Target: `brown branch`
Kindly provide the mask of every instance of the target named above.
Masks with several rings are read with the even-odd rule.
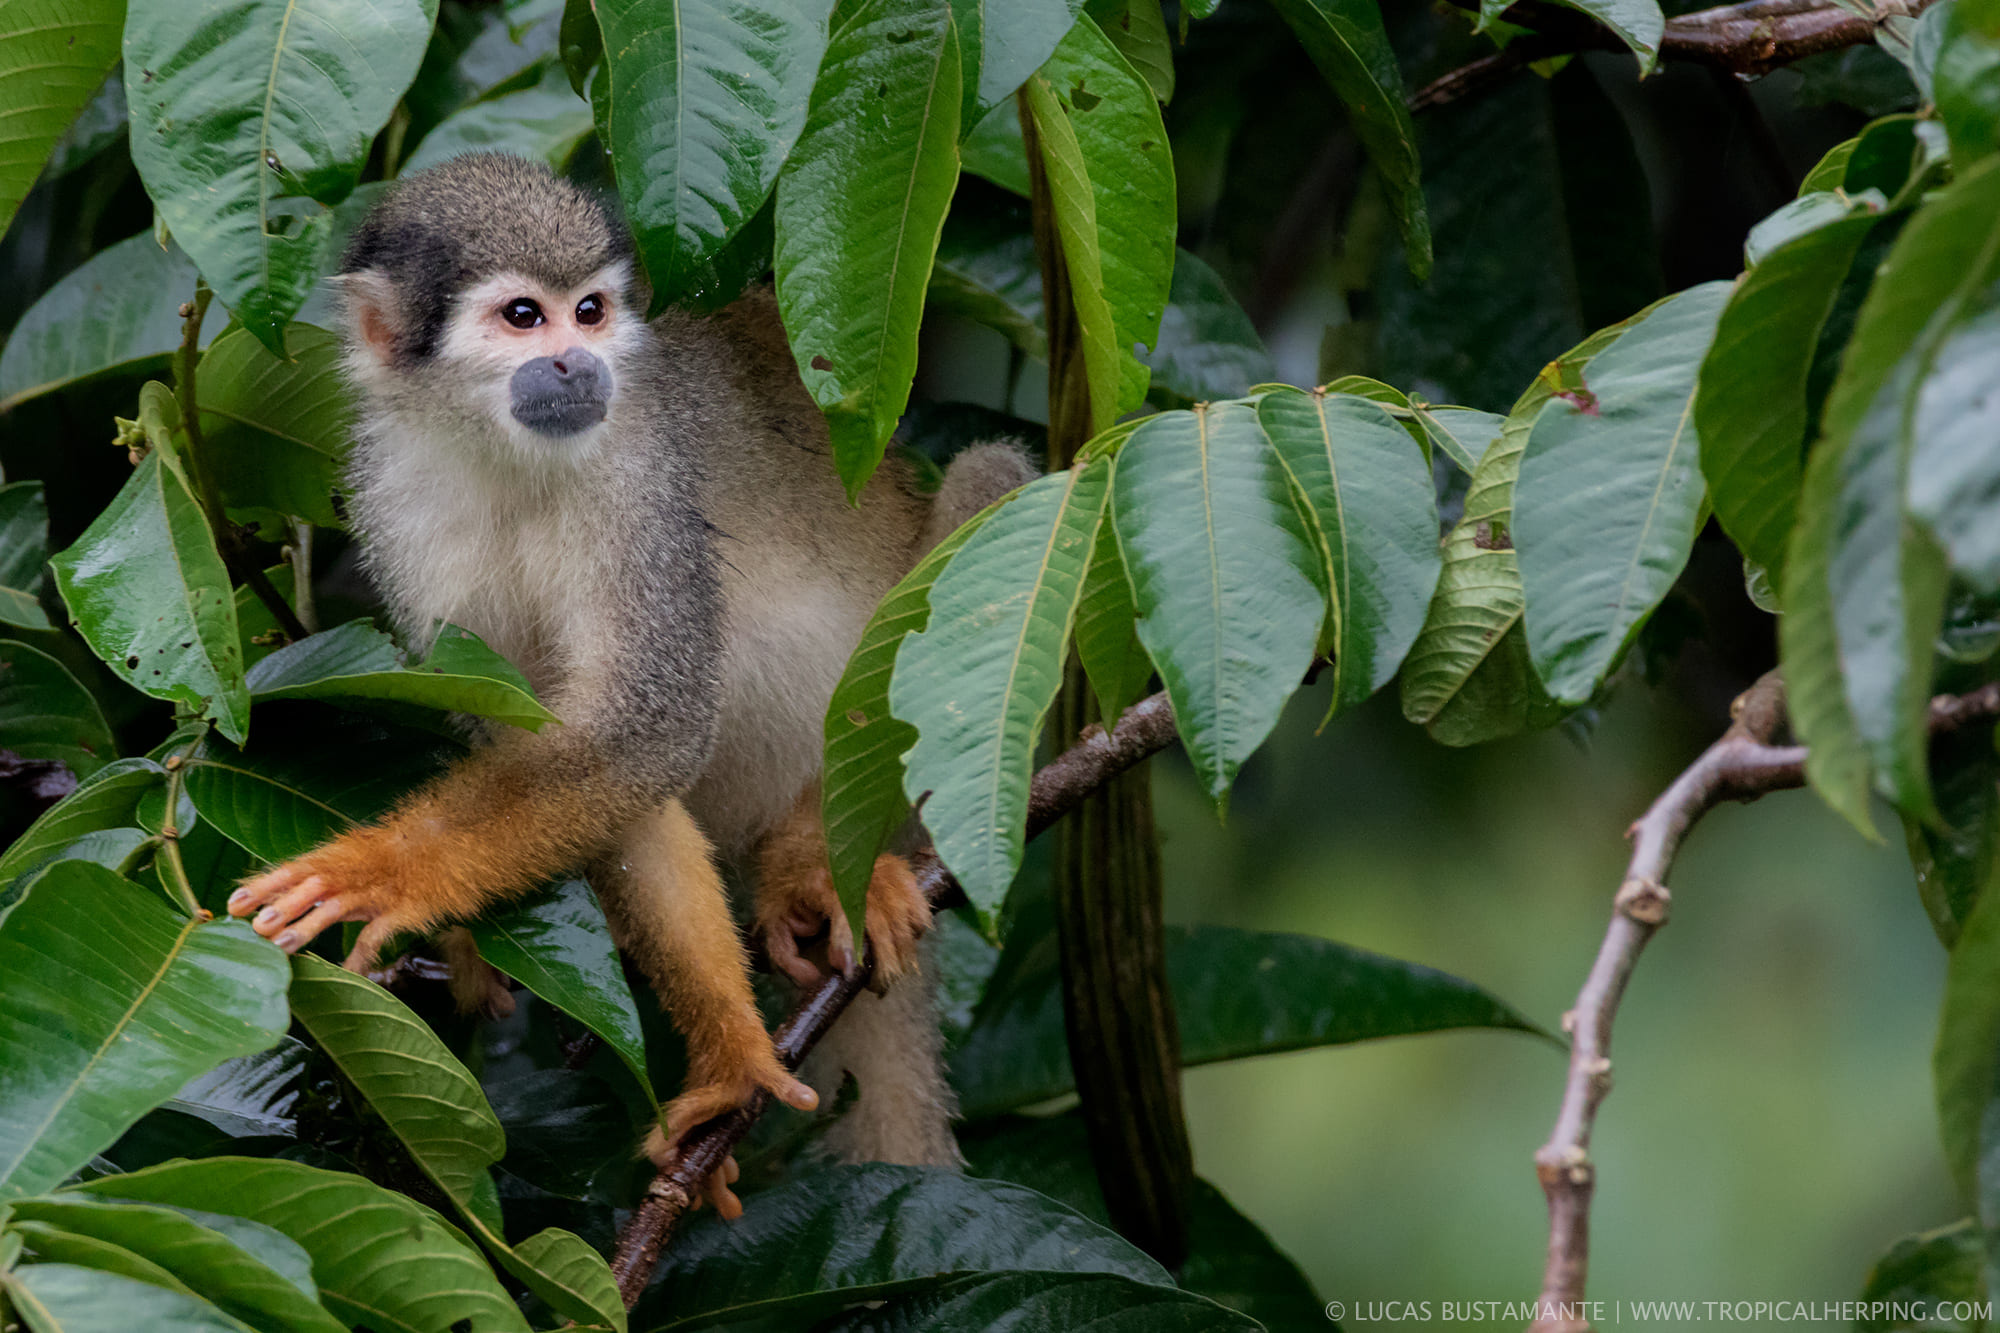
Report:
[[[1747,0],[1668,19],[1658,50],[1659,60],[1700,64],[1725,75],[1755,77],[1816,54],[1873,41],[1878,27],[1891,18],[1918,15],[1935,0],[1875,0],[1876,14],[1869,18],[1823,0]],[[1512,71],[1537,60],[1585,51],[1627,49],[1622,37],[1577,12],[1538,0],[1521,0],[1502,14],[1505,21],[1534,30],[1504,49],[1449,72],[1419,90],[1408,100],[1412,111],[1442,105],[1485,88]],[[1452,0],[1463,8],[1476,8],[1474,0]]]
[[[650,1281],[662,1247],[681,1218],[701,1196],[701,1184],[718,1169],[771,1102],[761,1090],[747,1106],[700,1127],[684,1140],[673,1160],[660,1170],[616,1240],[611,1266],[627,1308],[631,1308]],[[1109,780],[1171,744],[1178,736],[1165,692],[1152,695],[1129,708],[1109,732],[1094,728],[1036,773],[1029,792],[1027,837],[1039,834]],[[772,1036],[786,1068],[795,1069],[872,977],[872,958],[865,957],[853,977],[832,976],[802,998]],[[934,906],[946,906],[963,891],[935,855],[927,851],[910,858],[919,883]]]
[[[1533,1333],[1582,1333],[1590,1328],[1585,1300],[1589,1213],[1594,1187],[1594,1167],[1587,1151],[1597,1110],[1611,1087],[1610,1037],[1618,1004],[1641,951],[1668,918],[1671,897],[1664,881],[1683,839],[1703,814],[1725,800],[1752,801],[1767,793],[1805,785],[1805,748],[1771,744],[1785,720],[1783,684],[1774,670],[1734,701],[1732,726],[1682,773],[1627,832],[1635,844],[1603,941],[1573,1008],[1562,1020],[1573,1041],[1564,1094],[1552,1135],[1535,1156],[1536,1171],[1548,1200],[1551,1237]],[[1934,736],[2000,714],[2000,682],[1961,696],[1940,696],[1931,703],[1930,726]]]

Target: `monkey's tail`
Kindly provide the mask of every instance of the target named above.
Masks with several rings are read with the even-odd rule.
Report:
[[[956,1114],[956,1098],[945,1077],[936,999],[937,962],[929,940],[920,947],[920,969],[899,979],[885,994],[861,993],[822,1038],[800,1072],[820,1095],[822,1107],[831,1106],[846,1074],[853,1074],[859,1088],[856,1102],[828,1128],[818,1143],[819,1151],[838,1161],[957,1167],[964,1165],[950,1124]]]
[[[1010,441],[991,440],[973,444],[960,451],[949,463],[922,532],[920,553],[930,549],[989,504],[1039,475],[1034,463],[1018,444]]]

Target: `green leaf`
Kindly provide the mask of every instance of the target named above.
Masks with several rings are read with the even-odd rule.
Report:
[[[1074,634],[1077,651],[1096,698],[1100,720],[1109,726],[1147,691],[1154,669],[1136,630],[1137,607],[1112,522],[1100,524],[1077,607]]]
[[[52,560],[57,585],[81,635],[117,675],[148,695],[181,703],[213,719],[224,734],[241,741],[247,729],[249,708],[230,579],[203,515],[178,466],[157,446],[139,465],[124,487],[76,542]]]
[[[1010,100],[998,105],[964,133],[960,147],[962,169],[1025,198],[1032,192],[1018,105]]]
[[[478,152],[504,152],[539,160],[558,172],[566,170],[579,147],[595,128],[590,104],[571,90],[562,77],[552,70],[545,72],[538,83],[477,102],[457,110],[426,135],[401,170],[406,173],[436,165],[463,154]]]
[[[1227,403],[1147,418],[1118,454],[1112,490],[1115,526],[1139,614],[1138,634],[1167,686],[1183,742],[1207,793],[1221,801],[1242,763],[1269,732],[1313,657],[1327,601],[1308,574],[1319,561],[1288,492],[1286,475],[1249,405]]]
[[[1810,458],[1786,569],[1779,640],[1793,728],[1809,749],[1806,775],[1825,800],[1864,833],[1874,833],[1867,806],[1870,778],[1906,812],[1921,818],[1934,818],[1927,771],[1927,716],[1933,642],[1942,621],[1947,579],[1944,554],[1928,532],[1905,519],[1906,496],[1925,391],[1949,336],[2000,272],[2000,160],[1990,160],[1960,177],[1916,214],[1898,238],[1862,306],[1823,414],[1820,442]],[[1941,448],[1949,458],[1963,448],[1949,436]]]
[[[1717,518],[1746,557],[1764,567],[1775,585],[1781,580],[1786,547],[1796,515],[1811,408],[1808,383],[1821,337],[1850,267],[1876,220],[1855,215],[1810,232],[1772,251],[1740,281],[1724,312],[1698,378],[1695,417],[1702,467]]]
[[[1852,196],[1841,190],[1804,195],[1773,212],[1751,228],[1744,245],[1745,267],[1754,269],[1763,264],[1770,253],[1800,238],[1845,221],[1882,215],[1887,204],[1880,191],[1869,189]]]
[[[39,603],[39,593],[48,556],[48,513],[40,481],[26,481],[0,485],[0,623],[28,629],[51,629],[49,620]]]
[[[1554,394],[1579,390],[1588,362],[1620,336],[1631,321],[1599,331],[1544,368],[1519,399],[1471,476],[1461,518],[1445,540],[1440,580],[1422,631],[1408,654],[1401,686],[1403,714],[1445,745],[1470,745],[1554,723],[1564,710],[1548,698],[1533,667],[1521,621],[1525,603],[1511,531],[1514,485],[1531,426]]]
[[[215,340],[198,365],[197,380],[206,445],[201,462],[213,468],[226,503],[233,507],[265,507],[324,526],[343,527],[332,500],[353,427],[351,397],[341,371],[342,347],[336,334],[295,322],[285,332],[290,361],[277,358],[245,330],[236,327]]]
[[[293,957],[290,998],[293,1015],[407,1147],[414,1162],[455,1202],[469,1209],[491,1165],[505,1153],[504,1135],[477,1081],[418,1017],[379,985],[304,952]]]
[[[380,986],[304,952],[292,958],[291,1008],[294,1016],[389,1127],[423,1173],[455,1204],[464,1220],[505,1267],[562,1315],[580,1321],[611,1320],[623,1333],[622,1307],[604,1261],[574,1236],[553,1229],[536,1234],[516,1250],[507,1244],[489,1168],[505,1154],[504,1133],[477,1081],[424,1022]]]
[[[1962,1196],[1975,1205],[1985,1223],[1993,1224],[1999,1200],[1990,1201],[1990,1169],[1980,1170],[2000,1146],[1994,1139],[2000,1120],[1992,1114],[2000,1072],[2000,895],[1986,894],[1975,905],[1949,955],[1942,1012],[1934,1058],[1936,1099],[1946,1162]]]
[[[831,37],[804,128],[777,187],[775,267],[778,301],[803,381],[828,416],[837,469],[852,499],[873,472],[909,398],[925,289],[942,225],[959,174],[960,54],[948,8],[921,0],[860,0]]]
[[[893,832],[903,824],[910,809],[903,790],[903,756],[917,740],[916,730],[890,713],[889,698],[893,666],[903,638],[928,624],[932,586],[955,554],[1007,500],[1002,500],[968,521],[933,549],[880,603],[852,653],[827,707],[821,808],[832,878],[850,923],[860,929],[873,865]]]
[[[161,1206],[98,1201],[82,1194],[18,1200],[13,1206],[13,1219],[42,1223],[124,1249],[168,1272],[188,1290],[261,1333],[338,1333],[345,1328],[318,1304],[308,1255],[287,1237],[254,1223],[211,1215],[195,1217]],[[281,1258],[282,1270],[269,1265],[239,1242],[239,1238]]]
[[[1657,64],[1659,45],[1664,33],[1665,20],[1659,4],[1654,0],[1555,0],[1560,4],[1595,19],[1616,34],[1638,56],[1641,76],[1652,72]],[[1481,0],[1478,30],[1484,30],[1502,16],[1508,7],[1507,0]]]
[[[1476,985],[1436,970],[1309,936],[1207,926],[1167,930],[1167,967],[1179,1019],[1182,1065],[1191,1066],[1256,1055],[1460,1028],[1509,1029],[1538,1034],[1542,1031],[1512,1007]],[[1025,975],[981,1012],[968,1036],[951,1056],[951,1073],[965,1119],[976,1120],[1060,1096],[1075,1088],[1064,1033],[1062,998],[1051,949],[1050,966]]]
[[[595,7],[604,42],[607,91],[600,104],[602,141],[608,146],[642,263],[652,283],[655,312],[684,293],[691,279],[760,208],[806,123],[816,73],[826,51],[831,0],[773,6],[742,0],[597,0]]]
[[[1992,0],[1953,0],[1942,20],[1943,34],[1933,73],[1934,103],[1950,137],[1952,161],[1959,171],[1967,170],[1981,158],[2000,152],[2000,4]]]
[[[633,1073],[649,1104],[659,1103],[647,1073],[644,1039],[639,1016],[603,912],[587,884],[571,879],[546,895],[468,924],[481,956],[544,1000],[578,1020],[605,1041]]]
[[[1888,1333],[1902,1329],[1949,1330],[1953,1333],[1973,1333],[1984,1321],[1963,1318],[1967,1304],[1975,1307],[1984,1303],[1985,1289],[1981,1280],[1985,1248],[1975,1219],[1967,1218],[1954,1225],[1900,1239],[1871,1269],[1860,1297],[1863,1314],[1854,1321],[1855,1333]]]
[[[677,1235],[655,1282],[635,1310],[634,1326],[662,1333],[669,1329],[757,1317],[800,1329],[848,1304],[940,1283],[956,1275],[1007,1270],[1111,1274],[1150,1286],[1172,1286],[1166,1271],[1123,1239],[1032,1190],[940,1171],[878,1163],[833,1168],[798,1177],[758,1194],[735,1225],[718,1223],[712,1216],[694,1219]]]
[[[1031,75],[1041,68],[1077,19],[1082,0],[949,0],[960,37],[966,75],[964,124],[971,125],[1009,100]]]
[[[1593,696],[1686,565],[1704,509],[1704,490],[1693,423],[1696,377],[1731,287],[1716,281],[1687,290],[1659,304],[1589,363],[1581,387],[1546,401],[1533,422],[1519,467],[1512,526],[1526,604],[1525,625],[1535,667],[1550,695],[1562,703],[1584,704]]]
[[[467,631],[446,625],[437,637],[428,659],[406,666],[392,638],[362,619],[310,636],[264,657],[246,676],[253,699],[304,698],[389,701],[490,718],[535,731],[557,718],[535,699],[531,687],[515,667]]]
[[[571,87],[580,96],[587,98],[591,72],[603,59],[603,40],[592,0],[565,0],[559,31],[559,48],[562,62]]]
[[[59,760],[81,778],[90,775],[116,756],[116,746],[95,697],[56,659],[25,644],[0,640],[0,747],[26,758]]]
[[[9,5],[4,33],[0,33],[0,135],[0,234],[5,232],[62,136],[88,104],[117,61],[125,8],[123,0],[29,0]]]
[[[1943,946],[1951,949],[1976,903],[2000,877],[2000,754],[1996,754],[1990,729],[1977,727],[1938,738],[1933,744],[1932,769],[1940,819],[1936,826],[1905,816],[1902,822],[1920,899]]]
[[[0,855],[0,904],[6,903],[6,892],[20,880],[86,835],[132,824],[141,796],[165,784],[165,769],[148,758],[118,759],[83,779],[75,790],[45,812]]]
[[[358,180],[374,140],[417,70],[436,17],[437,0],[384,0],[360,7],[343,0],[200,0],[130,0],[123,51],[133,160],[162,220],[244,327],[277,356],[284,353],[284,326],[304,301],[329,245],[332,206],[346,197]]]
[[[956,875],[988,929],[994,928],[1006,891],[1020,865],[1035,744],[1045,716],[1061,684],[1068,637],[1106,499],[1109,464],[1089,461],[1036,480],[990,518],[952,557],[929,592],[929,625],[902,641],[889,690],[889,712],[917,729],[918,739],[905,755],[905,793],[918,804],[940,856]]]
[[[59,280],[22,316],[0,353],[0,412],[35,397],[104,375],[146,373],[163,368],[183,337],[178,305],[193,296],[198,273],[176,245],[163,250],[150,229],[108,247]]]
[[[1434,449],[1442,451],[1455,466],[1469,475],[1476,469],[1479,460],[1498,437],[1507,419],[1499,414],[1455,406],[1431,406],[1419,403],[1411,405],[1411,412]]]
[[[358,1176],[281,1160],[223,1157],[175,1162],[94,1181],[79,1187],[87,1194],[160,1203],[256,1220],[290,1237],[309,1253],[323,1303],[343,1324],[367,1326],[376,1333],[527,1333],[528,1324],[469,1242],[428,1208]]]
[[[994,210],[952,216],[944,227],[927,294],[927,310],[960,315],[1000,332],[1021,352],[1045,363],[1048,352],[1043,320],[1040,268],[1024,205],[1011,217]]]
[[[9,1070],[9,1094],[0,1104],[0,1197],[11,1198],[46,1190],[109,1146],[133,1123],[187,1081],[231,1057],[273,1045],[286,1027],[283,954],[240,922],[188,920],[145,891],[98,865],[72,860],[51,865],[0,918],[0,974],[9,978],[0,1011],[0,1064]],[[78,935],[78,921],[118,922],[117,938]]]
[[[1328,715],[1360,704],[1393,676],[1422,627],[1441,569],[1435,489],[1423,452],[1406,429],[1381,406],[1362,398],[1282,388],[1265,393],[1257,402],[1258,418],[1299,498],[1329,597],[1322,643],[1332,652],[1334,684]]]
[[[2000,590],[2000,451],[1993,444],[2000,436],[2000,398],[1993,393],[1994,368],[2000,364],[2000,293],[1990,288],[1966,301],[1952,327],[1937,343],[1908,428],[1914,437],[1909,465],[1909,510],[1941,544],[1953,569],[1981,592]]]
[[[137,1327],[152,1333],[251,1333],[248,1327],[195,1296],[116,1273],[64,1263],[32,1264],[0,1275],[0,1293],[7,1296],[32,1333],[128,1333]]]
[[[1847,166],[1860,139],[1856,138],[1843,141],[1827,151],[1801,181],[1797,191],[1799,198],[1817,192],[1837,190],[1843,186]]]
[[[890,1300],[882,1309],[849,1315],[824,1327],[831,1333],[914,1333],[918,1330],[950,1329],[957,1333],[1165,1333],[1256,1333],[1265,1325],[1192,1292],[1115,1275],[1032,1272],[1003,1272],[957,1278],[930,1290]]]
[[[1270,1329],[1299,1330],[1325,1327],[1324,1306],[1297,1265],[1210,1183],[1197,1177],[1192,1185],[1186,1257],[1177,1274],[1180,1287],[1251,1316]],[[1093,1220],[1110,1223],[1091,1157],[1087,1130],[1081,1114],[1074,1110],[1051,1116],[1006,1116],[961,1131],[959,1138],[971,1175],[1008,1180],[1051,1196]]]
[[[1432,263],[1431,239],[1415,135],[1396,58],[1383,25],[1381,9],[1371,0],[1272,0],[1347,111],[1349,121],[1385,185],[1403,238],[1408,266],[1419,282],[1429,275]]]
[[[440,764],[436,743],[412,745],[412,735],[380,734],[261,738],[259,744],[244,751],[209,739],[186,763],[185,790],[203,819],[260,859],[274,864],[305,852],[355,825],[374,818],[417,783],[435,775]]]
[[[1098,23],[1112,43],[1149,85],[1160,103],[1171,102],[1175,87],[1172,41],[1165,22],[1161,0],[1086,0],[1085,9]]]
[[[304,1042],[288,1035],[267,1051],[233,1059],[184,1085],[166,1104],[168,1108],[202,1120],[231,1137],[277,1136],[296,1137],[297,1121],[295,1111],[312,1052]]]
[[[1188,406],[1197,401],[1212,401],[1245,396],[1252,386],[1276,378],[1276,367],[1250,320],[1229,291],[1219,274],[1191,253],[1180,249],[1175,255],[1170,294],[1152,355],[1140,358],[1151,371],[1151,397],[1162,406]]]
[[[1151,373],[1135,354],[1136,344],[1156,348],[1175,258],[1175,187],[1171,154],[1158,104],[1149,88],[1092,21],[1080,19],[1026,88],[1082,337],[1094,433],[1142,403]]]

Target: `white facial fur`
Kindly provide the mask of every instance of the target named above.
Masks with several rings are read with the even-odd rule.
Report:
[[[619,387],[633,355],[645,336],[643,313],[626,305],[622,296],[630,281],[629,265],[619,261],[600,270],[571,290],[559,290],[521,274],[503,271],[482,280],[456,295],[434,356],[414,368],[399,365],[393,357],[393,304],[385,275],[369,272],[348,275],[344,302],[349,329],[347,371],[359,390],[418,434],[467,451],[487,465],[512,463],[535,474],[589,457],[612,430],[620,406]],[[609,371],[610,399],[605,421],[577,435],[546,436],[519,423],[511,413],[510,386],[515,371],[526,361],[559,354],[578,346],[595,354]],[[519,299],[539,306],[544,322],[527,330],[513,327],[501,313]],[[594,294],[602,304],[602,317],[593,325],[577,319],[577,304]]]

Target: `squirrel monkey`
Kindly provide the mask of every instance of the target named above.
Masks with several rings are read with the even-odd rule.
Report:
[[[754,1006],[747,962],[712,852],[755,873],[754,927],[775,967],[803,985],[822,975],[800,945],[826,931],[831,964],[851,967],[855,951],[831,884],[819,814],[822,720],[833,689],[877,602],[924,552],[971,514],[1034,474],[1017,449],[992,443],[965,451],[931,497],[892,459],[851,507],[832,467],[826,423],[800,381],[770,294],[758,291],[710,319],[671,312],[648,324],[627,234],[594,198],[523,158],[477,153],[397,180],[355,235],[342,265],[347,373],[361,401],[348,485],[366,566],[405,635],[422,648],[441,619],[469,628],[519,666],[565,724],[536,735],[504,730],[384,818],[246,882],[228,908],[291,951],[340,920],[366,922],[348,966],[366,969],[392,935],[460,921],[570,869],[587,868],[620,945],[643,967],[689,1045],[690,1076],[646,1146],[661,1161],[684,1132],[766,1090],[792,1107],[811,1110],[819,1095],[781,1066]],[[947,1164],[957,1161],[929,984],[920,978],[856,1002],[805,1071],[827,1091],[851,1070],[861,1083],[858,1104],[828,1133],[827,1149],[847,1158]],[[869,889],[865,928],[885,980],[915,972],[930,910],[901,858],[881,857]],[[717,1182],[710,1191],[727,1213],[736,1205]]]

